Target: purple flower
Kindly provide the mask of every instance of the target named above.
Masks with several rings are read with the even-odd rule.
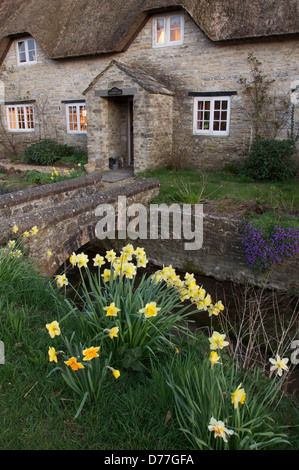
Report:
[[[274,226],[271,230],[253,227],[250,223],[245,226],[242,242],[244,247],[246,260],[249,265],[254,269],[260,272],[268,270],[272,265],[279,264],[287,259],[285,258],[294,256],[299,250],[299,227],[292,227],[284,228],[278,225]]]

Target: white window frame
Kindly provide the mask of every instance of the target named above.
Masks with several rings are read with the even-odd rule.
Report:
[[[34,106],[31,104],[12,104],[10,105],[6,105],[7,111],[7,120],[8,130],[11,132],[34,132],[35,130],[35,121]],[[27,118],[26,108],[28,108],[28,107],[32,109],[33,121],[33,129],[32,127],[28,127],[29,122]],[[18,109],[20,109],[23,108],[24,118],[24,122],[25,126],[24,128],[20,128],[19,126],[20,122],[18,118]],[[10,117],[10,113],[9,110],[14,107],[15,121],[18,127],[15,129],[11,127]]]
[[[67,133],[72,134],[86,134],[88,130],[81,130],[80,121],[78,127],[78,121],[77,124],[78,129],[76,130],[72,130],[71,128],[70,117],[69,108],[72,107],[76,107],[76,114],[77,118],[79,116],[80,118],[80,107],[84,107],[84,111],[86,112],[86,106],[85,102],[72,102],[66,104],[66,109],[67,129]]]
[[[173,46],[180,45],[184,44],[184,14],[179,12],[174,13],[163,15],[153,17],[153,25],[152,29],[153,41],[153,47],[156,48]],[[179,17],[181,24],[181,36],[180,40],[174,41],[170,41],[170,20],[174,17]],[[157,20],[164,20],[165,28],[165,39],[164,43],[157,43],[157,37],[156,33],[157,29]]]
[[[230,135],[229,134],[230,125],[231,103],[231,96],[200,96],[194,97],[193,116],[193,134],[198,135],[226,136]],[[214,121],[217,121],[214,119],[215,105],[216,101],[227,101],[227,108],[225,111],[227,112],[226,127],[226,131],[217,130],[213,130]],[[198,117],[198,102],[209,101],[211,104],[210,108],[209,125],[209,129],[197,129]]]
[[[17,56],[18,65],[20,66],[36,64],[37,62],[37,51],[36,42],[34,38],[32,37],[28,37],[30,38],[25,38],[18,40],[16,44]],[[30,60],[29,57],[29,51],[28,42],[29,40],[33,40],[34,41],[35,53],[35,58],[34,60]],[[24,43],[25,47],[25,51],[26,61],[21,63],[20,58],[19,43]]]

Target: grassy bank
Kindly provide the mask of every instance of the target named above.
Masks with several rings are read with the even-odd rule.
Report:
[[[5,346],[5,363],[0,365],[0,449],[24,449],[171,450],[180,450],[206,448],[255,448],[294,449],[298,446],[296,431],[297,414],[295,397],[284,396],[280,391],[280,380],[278,376],[269,379],[255,368],[254,374],[247,372],[233,360],[228,348],[221,344],[220,353],[221,361],[209,354],[212,340],[202,333],[174,336],[170,333],[182,320],[180,311],[186,307],[175,301],[181,282],[170,268],[156,273],[155,284],[148,277],[141,280],[140,287],[132,289],[134,279],[131,262],[122,278],[112,275],[103,282],[101,274],[107,275],[108,258],[95,257],[100,270],[89,280],[76,302],[69,301],[67,277],[59,277],[60,287],[53,280],[43,277],[35,268],[33,263],[16,251],[16,245],[2,247],[0,258],[0,313],[1,339]],[[204,300],[212,316],[221,312],[221,304],[214,305],[210,303],[208,294],[198,289],[191,274],[183,283],[192,305],[196,301],[198,312],[204,307],[199,303]],[[71,352],[78,351],[91,344],[101,346],[102,353],[89,362],[83,360],[84,370],[71,370],[65,363]],[[228,426],[234,433],[227,442],[207,427],[212,417],[219,419],[228,419]],[[72,264],[78,267],[83,282],[90,275],[87,256],[82,253],[72,257]],[[105,305],[113,300],[120,309],[117,316],[99,315]],[[121,369],[119,378],[105,369],[105,358],[109,353],[109,364]],[[51,338],[47,326],[55,319],[61,327]],[[241,402],[231,395],[241,383],[245,390]],[[114,323],[119,328],[117,337],[102,336]],[[152,310],[140,307],[151,299],[156,300],[161,312],[154,305]],[[49,347],[55,347],[58,359],[57,363],[50,361]],[[98,383],[97,366],[106,379],[98,390]],[[87,390],[99,398],[85,401]],[[138,262],[143,264],[145,260],[143,253]],[[120,268],[116,260],[113,269]],[[169,309],[173,312],[171,316],[165,314]]]
[[[202,172],[191,169],[184,170],[164,169],[159,170],[149,170],[138,175],[141,177],[154,177],[160,180],[162,184],[159,195],[153,202],[170,204],[176,202],[193,204],[205,201],[218,201],[218,205],[223,211],[231,209],[231,202],[236,206],[245,204],[250,208],[258,207],[264,205],[294,212],[299,212],[299,187],[297,179],[280,182],[274,182],[268,181],[258,182],[246,177],[241,177],[228,170],[218,171],[206,170]]]

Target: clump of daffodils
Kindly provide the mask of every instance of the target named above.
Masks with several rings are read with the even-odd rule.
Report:
[[[195,305],[199,311],[208,311],[209,316],[217,315],[225,308],[220,300],[215,304],[213,304],[210,294],[207,294],[205,290],[202,286],[197,285],[197,283],[193,273],[186,273],[183,281],[177,273],[174,268],[170,265],[162,268],[164,269],[158,271],[153,275],[153,279],[157,282],[165,282],[167,286],[171,286],[179,291],[181,301],[189,300]]]
[[[93,259],[94,263],[93,266],[101,267],[104,265],[108,265],[110,269],[105,268],[101,276],[106,283],[110,278],[112,268],[113,271],[113,276],[114,280],[118,276],[124,276],[129,279],[133,279],[137,272],[137,268],[146,266],[148,262],[144,249],[139,247],[138,246],[135,250],[132,244],[126,244],[121,251],[119,257],[113,249],[106,251],[105,257],[98,254]],[[83,267],[87,268],[89,260],[87,255],[83,253],[75,254],[73,252],[69,259],[72,266],[77,266],[79,269]],[[133,263],[134,259],[136,264]]]

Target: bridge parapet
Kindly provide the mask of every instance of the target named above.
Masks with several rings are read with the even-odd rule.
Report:
[[[103,188],[102,178],[102,174],[98,172],[94,172],[84,176],[55,183],[47,184],[40,186],[19,191],[6,194],[0,196],[0,220],[1,224],[5,219],[11,219],[29,214],[46,208],[55,206],[68,201],[85,197],[96,193]]]
[[[85,187],[92,186],[92,194],[78,195],[68,199],[64,198],[62,203],[50,205],[49,199],[45,198],[45,207],[39,205],[38,210],[26,213],[22,212],[21,199],[20,195],[14,200],[19,203],[14,205],[11,200],[11,205],[15,207],[19,206],[19,216],[16,211],[13,217],[2,217],[0,231],[0,243],[3,244],[13,237],[12,228],[15,223],[19,228],[18,235],[22,236],[25,231],[30,231],[32,227],[37,226],[39,231],[37,236],[24,239],[30,257],[35,259],[37,264],[43,272],[52,275],[69,257],[72,253],[78,250],[84,245],[95,238],[95,226],[99,219],[95,214],[96,208],[101,204],[117,205],[119,196],[125,196],[129,204],[140,203],[145,205],[159,193],[160,182],[154,178],[136,180],[129,184],[102,191],[98,188],[99,177],[94,174],[94,179],[86,177],[90,184]],[[47,251],[53,251],[53,256],[47,258]],[[58,190],[59,195],[61,189],[59,185]],[[54,183],[52,187],[61,183]],[[54,197],[54,187],[52,195]]]

